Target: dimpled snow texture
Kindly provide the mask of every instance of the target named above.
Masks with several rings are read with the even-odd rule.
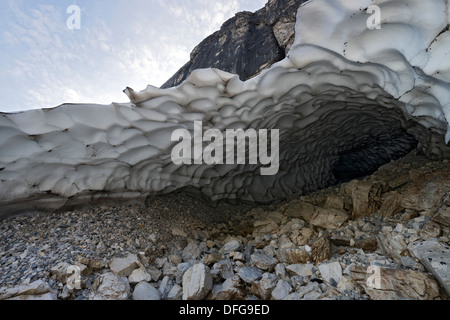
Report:
[[[196,70],[179,86],[167,89],[160,89],[150,86],[140,93],[128,88],[124,91],[132,101],[127,104],[97,105],[63,105],[56,108],[0,115],[0,202],[17,203],[25,199],[38,199],[36,207],[57,208],[78,197],[125,199],[151,194],[169,193],[187,187],[212,200],[229,199],[262,202],[291,197],[366,173],[395,158],[405,155],[416,147],[430,156],[442,156],[450,137],[448,126],[450,115],[450,33],[448,29],[450,10],[446,0],[311,0],[298,9],[295,42],[287,57],[252,79],[242,82],[238,76],[215,69]],[[276,176],[260,176],[260,165],[174,165],[170,154],[176,142],[170,140],[175,129],[194,130],[194,121],[203,121],[203,129],[280,129],[280,170]],[[381,29],[369,30],[367,8],[374,4],[381,8]]]

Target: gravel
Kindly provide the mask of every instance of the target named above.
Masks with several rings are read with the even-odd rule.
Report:
[[[145,252],[153,257],[162,256],[167,252],[182,248],[187,244],[186,238],[173,236],[171,232],[172,228],[182,230],[191,236],[196,236],[199,230],[227,224],[233,217],[250,208],[249,206],[234,206],[223,203],[216,207],[212,207],[202,201],[182,194],[155,198],[148,207],[139,204],[110,207],[96,207],[73,211],[24,215],[0,221],[0,287],[17,285],[41,279],[56,285],[50,278],[50,268],[60,262],[73,264],[78,256],[101,261],[110,261],[112,257],[124,256],[129,252]]]

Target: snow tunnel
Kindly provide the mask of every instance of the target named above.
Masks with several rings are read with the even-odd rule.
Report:
[[[56,108],[0,115],[0,217],[22,210],[52,210],[101,201],[123,201],[186,190],[212,201],[227,200],[263,203],[297,197],[302,194],[373,173],[382,165],[415,151],[434,159],[449,158],[450,80],[450,33],[448,29],[450,18],[449,3],[444,0],[421,1],[379,0],[313,0],[299,6],[294,43],[285,59],[271,66],[252,79],[241,81],[238,76],[216,69],[197,69],[179,86],[163,89],[150,86],[141,92],[125,89],[131,103],[104,105],[63,105]],[[170,157],[174,144],[170,135],[179,128],[194,132],[195,121],[201,121],[205,130],[212,129],[224,132],[229,129],[279,130],[279,171],[275,176],[261,176],[259,164],[175,165]],[[372,4],[378,6],[382,14],[379,29],[368,28],[367,10]]]

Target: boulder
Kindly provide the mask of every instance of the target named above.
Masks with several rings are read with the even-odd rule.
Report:
[[[421,235],[425,238],[439,238],[442,233],[442,231],[440,226],[438,223],[431,221],[427,222],[427,224],[426,222],[421,231]]]
[[[66,284],[68,276],[70,276],[68,273],[68,268],[72,265],[70,264],[65,262],[61,262],[51,268],[50,273],[51,277],[55,279],[57,281],[63,283],[61,284]]]
[[[442,225],[442,226],[449,227],[450,227],[450,206],[446,206],[442,208],[438,211],[438,213],[433,217],[432,221],[433,221]]]
[[[303,220],[299,219],[292,219],[287,223],[281,226],[279,230],[280,234],[290,233],[294,231],[300,231],[305,227],[305,223]]]
[[[165,300],[171,290],[173,286],[173,282],[171,280],[169,276],[165,276],[161,282],[158,289],[160,294],[161,299]]]
[[[138,262],[139,264],[137,255],[133,254],[128,254],[128,256],[124,258],[115,258],[111,261],[110,266],[111,271],[120,277],[127,277],[131,275],[133,271],[139,267]]]
[[[342,268],[339,262],[331,262],[333,263],[328,263],[319,265],[319,270],[324,281],[326,283],[334,287],[337,287],[338,283],[339,283],[342,276]]]
[[[225,280],[229,278],[233,277],[234,273],[232,262],[229,260],[221,260],[214,264],[212,269],[211,270],[211,274],[213,278],[220,277]]]
[[[135,285],[139,283],[144,281],[146,282],[150,282],[152,279],[151,275],[143,268],[139,268],[134,270],[133,270],[132,274],[128,277],[130,284]]]
[[[424,265],[428,272],[430,272],[446,291],[449,296],[450,294],[450,246],[440,242],[435,239],[430,239],[425,241],[413,243],[408,246],[408,251]]]
[[[375,212],[379,209],[379,200],[381,193],[381,185],[377,183],[369,182],[371,181],[352,181],[350,184],[352,185],[352,189],[351,193],[353,208],[352,218],[357,219],[363,216],[369,215]]]
[[[211,299],[216,300],[226,301],[235,300],[244,300],[246,297],[246,292],[245,287],[241,279],[237,274],[232,277],[227,279],[223,284],[215,285],[212,292]]]
[[[210,270],[206,265],[200,263],[195,265],[186,271],[183,277],[182,283],[183,287],[183,300],[203,300],[208,294],[211,290],[213,286],[213,280],[211,275]]]
[[[237,251],[241,248],[241,244],[239,241],[235,240],[232,240],[228,242],[220,249],[220,253],[224,254],[228,254],[232,252]]]
[[[136,286],[133,292],[132,299],[135,300],[143,300],[150,301],[161,300],[160,293],[155,287],[150,284],[146,282],[141,282],[136,285]]]
[[[89,296],[89,300],[128,300],[130,292],[130,286],[128,281],[126,277],[119,276],[112,272],[108,272],[99,276],[94,283],[91,289],[92,290]]]
[[[385,197],[379,210],[381,215],[388,218],[394,215],[395,215],[403,210],[403,207],[401,206],[402,198],[397,192],[392,192],[385,196]]]
[[[309,277],[313,275],[313,271],[314,265],[312,264],[293,264],[295,265],[290,265],[285,268],[290,276],[294,276]]]
[[[272,271],[277,263],[279,263],[277,259],[266,254],[260,253],[255,253],[251,255],[250,262],[250,263],[260,269],[266,271]]]
[[[78,256],[77,258],[77,262],[84,265],[93,270],[100,270],[105,268],[109,265],[106,262],[101,260],[89,258],[81,256]]]
[[[305,298],[306,301],[312,297],[311,293],[317,292],[319,295],[320,297],[320,293],[321,291],[319,285],[317,282],[310,282],[305,286],[300,287],[297,291],[298,294],[300,299]]]
[[[331,244],[329,239],[325,237],[321,237],[318,239],[312,244],[311,249],[311,258],[314,263],[317,264],[330,259],[331,249]]]
[[[252,266],[246,266],[242,268],[238,271],[238,273],[239,277],[245,282],[251,284],[261,279],[263,275],[263,272],[257,268]]]
[[[150,268],[146,270],[147,272],[151,277],[154,282],[157,282],[161,277],[162,276],[162,272],[153,266],[150,267]]]
[[[324,205],[324,208],[344,210],[345,206],[345,202],[342,196],[332,194],[328,196]]]
[[[167,297],[168,300],[182,300],[183,294],[183,290],[181,286],[177,284],[175,284],[171,289],[168,294]]]
[[[251,287],[251,291],[254,295],[260,299],[264,300],[268,300],[271,296],[273,290],[274,290],[278,283],[279,279],[279,277],[274,274],[270,273],[264,273],[261,279],[262,280],[256,281],[254,282]]]
[[[354,280],[349,276],[342,276],[337,286],[337,288],[340,292],[344,294],[353,291],[360,293],[359,290],[360,292],[359,288]]]
[[[375,272],[362,267],[352,267],[350,270],[352,279],[365,290],[372,300],[403,300],[407,299],[418,300],[433,300],[439,297],[439,286],[433,277],[428,274],[416,271],[400,269],[392,269],[376,267]]]
[[[415,183],[410,185],[406,191],[402,201],[402,207],[408,209],[434,214],[444,203],[446,196],[446,190],[450,190],[449,174],[447,173],[440,176],[433,175],[432,179],[430,180],[421,176]]]
[[[212,265],[216,263],[222,259],[223,257],[223,255],[219,253],[212,253],[210,254],[206,254],[203,258],[203,263],[208,266]]]
[[[316,208],[313,204],[307,202],[299,201],[293,201],[286,207],[284,212],[286,216],[293,218],[300,218],[306,221],[307,222],[309,222],[314,213]]]
[[[378,248],[378,241],[376,237],[374,236],[370,236],[372,237],[363,238],[356,241],[354,247],[357,248],[362,249],[366,252],[375,252]]]
[[[290,301],[300,300],[300,296],[299,295],[297,292],[294,292],[288,295],[284,298],[283,299],[283,300]]]
[[[274,270],[276,275],[282,279],[288,281],[289,279],[289,275],[284,264],[280,263],[278,263],[275,267],[275,269]]]
[[[279,261],[283,263],[288,265],[293,264],[303,264],[308,262],[312,260],[309,253],[305,245],[304,247],[292,248],[283,248],[278,250],[277,257]]]
[[[407,245],[404,238],[402,234],[397,234],[393,235],[389,233],[380,233],[377,237],[379,243],[381,247],[385,254],[393,258],[397,263],[401,264],[401,257],[404,256],[407,250]]]
[[[281,279],[277,282],[277,284],[271,294],[273,300],[282,300],[289,295],[292,291],[293,290],[291,286],[288,282]]]
[[[192,241],[183,249],[182,253],[182,257],[184,261],[188,261],[192,259],[195,260],[199,259],[200,255],[201,255],[201,251],[200,247],[197,242],[193,241]]]
[[[38,280],[29,284],[12,287],[6,287],[0,288],[0,300],[7,300],[11,299],[18,300],[56,300],[56,295],[52,291],[48,283],[47,283],[42,280]]]
[[[318,208],[315,211],[315,212],[310,221],[313,226],[321,228],[327,230],[332,230],[336,229],[346,222],[349,217],[345,211],[336,209]]]
[[[57,300],[57,295],[53,293],[49,292],[48,293],[37,295],[20,295],[12,298],[6,299],[8,300],[12,300],[12,301],[16,300],[23,301],[23,300],[30,301],[50,301]]]
[[[177,237],[181,237],[186,238],[188,235],[182,230],[178,228],[174,227],[175,228],[172,228],[171,232],[173,236]]]
[[[254,222],[253,229],[253,237],[255,237],[259,235],[272,234],[277,232],[278,230],[278,225],[274,220],[270,219],[266,219],[264,220],[259,220]]]

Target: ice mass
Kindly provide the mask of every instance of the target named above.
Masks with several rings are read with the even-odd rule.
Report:
[[[433,159],[449,158],[450,82],[450,8],[448,0],[312,0],[301,5],[298,11],[294,43],[285,59],[264,70],[254,78],[242,82],[237,75],[214,69],[195,70],[183,83],[172,88],[162,89],[151,86],[140,92],[128,88],[124,91],[130,99],[130,103],[105,105],[62,105],[56,108],[0,115],[0,217],[13,212],[32,209],[53,210],[102,200],[121,201],[146,198],[151,195],[172,193],[182,189],[195,193],[211,201],[234,200],[264,203],[279,199],[286,199],[370,173],[389,161],[400,158],[415,149]],[[204,130],[218,130],[223,133],[230,129],[279,130],[279,169],[276,175],[260,175],[262,164],[210,165],[206,164],[176,165],[170,157],[176,143],[170,138],[175,130],[183,129],[194,133],[194,122],[202,122]],[[380,28],[369,29],[367,8],[378,5],[382,14]]]

